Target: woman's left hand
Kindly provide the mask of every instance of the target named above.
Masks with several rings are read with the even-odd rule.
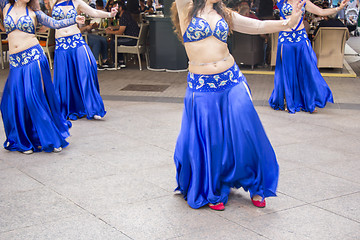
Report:
[[[76,22],[79,24],[84,24],[85,22],[85,17],[83,16],[78,16],[80,15],[76,16]]]
[[[114,7],[111,9],[111,17],[115,17],[118,11],[118,6]]]
[[[349,1],[350,0],[343,0],[340,4],[339,8],[340,10],[344,8],[347,4]]]

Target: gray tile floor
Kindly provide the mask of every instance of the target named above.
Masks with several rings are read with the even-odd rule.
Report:
[[[69,146],[60,153],[39,153],[28,155],[0,150],[0,239],[207,239],[351,239],[360,239],[360,159],[360,78],[325,78],[333,92],[336,103],[319,110],[317,114],[299,113],[293,115],[271,109],[266,102],[272,90],[272,76],[260,75],[246,75],[252,91],[255,106],[277,155],[281,170],[277,198],[268,198],[268,206],[263,210],[252,206],[248,193],[240,189],[232,191],[225,212],[215,212],[206,207],[196,210],[190,208],[180,195],[174,194],[175,183],[175,169],[172,158],[183,109],[182,100],[186,85],[185,81],[186,73],[175,73],[139,71],[135,65],[118,71],[101,71],[99,76],[102,93],[108,113],[103,121],[92,121],[84,119],[73,122]],[[163,92],[129,91],[120,90],[130,84],[169,85]],[[0,70],[1,89],[9,70]],[[359,38],[351,39],[356,49],[360,45]],[[4,141],[4,132],[1,126],[0,135]],[[352,66],[360,66],[358,60]]]

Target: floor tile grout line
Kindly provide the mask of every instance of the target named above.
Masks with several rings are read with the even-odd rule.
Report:
[[[103,222],[110,227],[114,228],[116,230],[122,234],[126,236],[131,239],[133,239],[126,234],[124,233],[120,230],[108,223],[85,208],[71,199],[61,194],[53,188],[50,186],[43,183],[20,169],[17,169],[21,172],[27,176],[31,178],[39,183],[54,193],[55,193],[73,204],[94,217]]]
[[[252,229],[248,227],[244,226],[243,225],[225,217],[220,214],[217,213],[213,210],[206,210],[212,214],[216,215],[228,221],[245,229],[258,235],[267,239],[272,240],[272,239],[260,233],[259,233]]]
[[[317,203],[331,200],[344,197],[360,193],[360,191],[355,191],[357,192],[354,192],[346,194],[341,195],[334,197],[324,199],[308,203],[311,204],[315,204]]]
[[[52,187],[48,186],[49,190],[53,191],[55,193],[63,198],[67,200],[87,213],[91,215],[97,219],[101,221],[110,227],[114,229],[120,233],[133,240],[133,238],[132,238],[126,234],[122,231],[118,229],[114,226],[113,226],[109,223],[104,220],[100,217],[99,217],[94,213],[93,213],[71,199],[63,195],[54,189]]]
[[[310,204],[311,206],[321,209],[325,211],[336,215],[349,220],[360,224],[360,221],[340,214],[332,211],[330,210],[316,205]]]

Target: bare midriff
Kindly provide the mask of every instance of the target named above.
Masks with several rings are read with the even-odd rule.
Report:
[[[218,40],[217,38],[211,36],[202,40],[194,42],[188,42],[184,44],[189,60],[189,71],[196,74],[213,74],[220,73],[225,71],[234,65],[234,58],[230,55],[227,44]]]

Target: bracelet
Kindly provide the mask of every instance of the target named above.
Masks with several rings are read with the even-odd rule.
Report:
[[[339,10],[339,8],[337,7],[335,9],[337,13]]]
[[[283,26],[289,25],[289,22],[291,18],[284,20],[282,23]]]

